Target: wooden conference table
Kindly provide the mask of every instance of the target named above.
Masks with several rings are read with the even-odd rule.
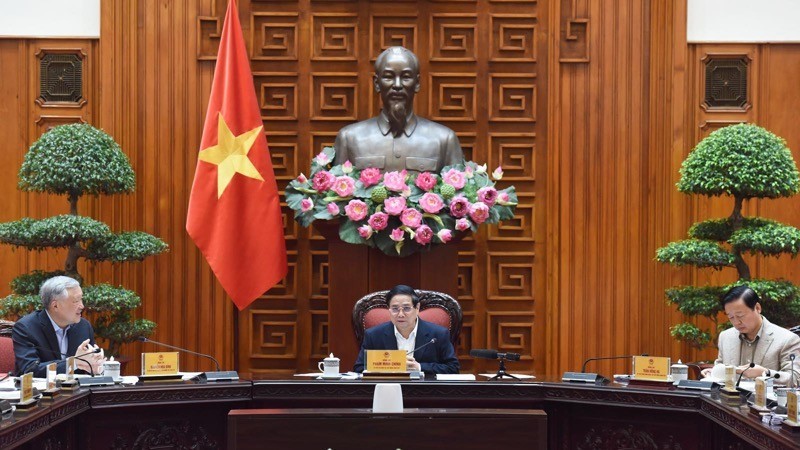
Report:
[[[304,408],[339,410],[370,408],[375,381],[351,380],[331,381],[275,378],[216,384],[151,384],[139,386],[118,386],[83,389],[40,402],[38,406],[28,411],[17,411],[0,421],[0,448],[47,449],[95,449],[227,448],[229,411],[242,409],[297,410]],[[428,381],[403,381],[404,406],[409,409],[444,408],[452,411],[471,409],[543,410],[546,414],[548,449],[596,448],[687,449],[741,448],[800,449],[800,438],[763,423],[744,410],[725,406],[707,393],[673,390],[658,390],[613,384],[596,386],[537,380],[530,382],[450,382]],[[353,436],[353,443],[363,443],[364,436]],[[269,435],[263,435],[264,448],[269,448]],[[298,441],[302,441],[304,429],[297,431]]]

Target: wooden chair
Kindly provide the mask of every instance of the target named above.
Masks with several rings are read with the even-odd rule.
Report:
[[[0,373],[6,373],[13,372],[15,368],[15,357],[11,335],[11,331],[15,322],[0,320]]]
[[[450,340],[455,348],[461,331],[463,315],[462,310],[458,302],[450,295],[434,291],[420,290],[415,290],[420,299],[420,310],[419,317],[426,321],[445,327],[450,331]],[[357,301],[353,308],[352,323],[355,335],[359,344],[363,341],[365,331],[377,325],[390,321],[390,314],[384,297],[389,292],[385,290],[368,294]]]

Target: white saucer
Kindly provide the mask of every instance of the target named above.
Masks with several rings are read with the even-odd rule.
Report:
[[[328,380],[339,380],[343,377],[342,376],[341,374],[337,374],[339,375],[329,376],[323,375],[319,376],[319,379]]]

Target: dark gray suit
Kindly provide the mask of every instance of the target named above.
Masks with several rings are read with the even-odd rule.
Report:
[[[390,124],[382,111],[379,116],[349,125],[341,129],[336,138],[334,147],[336,153],[334,164],[341,164],[348,160],[358,169],[373,167],[386,171],[400,171],[404,169],[420,172],[425,171],[439,173],[443,167],[464,162],[464,157],[457,137],[452,130],[440,124],[411,114],[403,132],[396,136],[391,133]]]
[[[58,362],[57,373],[66,373],[66,365],[65,356],[74,356],[78,347],[84,340],[89,339],[91,344],[95,344],[93,328],[87,320],[82,318],[79,323],[72,325],[67,332],[68,347],[66,355],[61,355],[53,325],[45,311],[35,311],[18,320],[12,330],[12,338],[14,346],[16,369],[18,375],[33,371],[34,377],[41,378],[46,377],[47,365],[54,362]]]

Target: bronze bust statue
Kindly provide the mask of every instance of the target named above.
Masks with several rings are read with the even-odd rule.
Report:
[[[336,138],[334,147],[336,154],[334,164],[341,164],[348,160],[359,169],[373,167],[388,171],[411,170],[421,172],[425,171],[438,173],[443,167],[464,162],[464,157],[457,137],[453,130],[435,122],[416,116],[413,111],[414,98],[420,87],[419,63],[416,55],[404,47],[390,47],[379,55],[375,63],[374,88],[380,94],[383,106],[380,114],[376,117],[349,125],[341,129]]]

